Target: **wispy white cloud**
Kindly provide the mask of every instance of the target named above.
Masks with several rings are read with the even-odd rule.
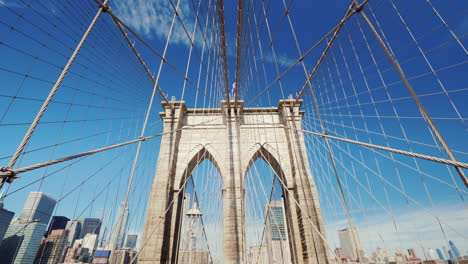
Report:
[[[162,40],[166,40],[169,32],[174,15],[174,9],[169,1],[132,0],[116,0],[113,4],[113,9],[123,21],[138,32],[148,37]],[[190,35],[194,25],[194,19],[189,19],[194,17],[194,11],[189,1],[181,0],[179,7],[178,12]],[[190,42],[183,28],[176,19],[172,33],[171,39],[171,43],[190,45]],[[178,1],[175,0],[173,2],[175,6]]]
[[[288,56],[287,54],[283,53],[281,54],[276,54],[276,60],[279,66],[286,67],[288,67],[292,65],[296,60],[289,57]],[[274,59],[273,55],[270,55],[266,57],[266,61],[270,63],[274,63]]]

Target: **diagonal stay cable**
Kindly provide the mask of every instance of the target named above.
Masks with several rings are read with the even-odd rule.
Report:
[[[213,99],[211,98],[203,91],[197,86],[186,76],[162,55],[157,51],[147,42],[139,35],[127,25],[118,17],[111,11],[107,12],[112,16],[112,18],[116,20],[121,26],[127,30],[152,52],[155,54],[175,72],[191,85],[205,96],[208,100],[213,101]]]
[[[160,86],[156,81],[154,77],[151,73],[150,71],[141,57],[141,56],[136,49],[135,46],[130,40],[127,33],[124,30],[118,20],[117,20],[112,15],[112,18],[117,27],[125,39],[127,43],[135,55],[149,77],[155,86],[156,86],[157,90],[163,99],[166,103],[169,103],[167,97],[162,90]]]
[[[290,71],[298,64],[302,61],[314,50],[321,44],[330,36],[335,33],[338,29],[343,27],[343,25],[357,12],[354,10],[348,10],[345,15],[339,23],[334,27],[317,42],[290,66],[274,80],[269,84],[258,94],[247,103],[247,105],[249,105],[256,100],[264,93],[270,89],[274,84],[280,80]],[[363,4],[368,2],[367,1],[363,3]]]
[[[47,97],[29,128],[10,161],[7,167],[8,170],[12,169],[21,154],[29,141],[44,113],[49,105],[66,75],[68,71],[71,67],[79,52],[83,46],[102,13],[105,11],[105,7],[101,6],[95,15],[74,51],[70,57],[49,93]],[[6,176],[2,176],[0,182],[0,189],[5,181],[10,182],[14,181],[14,177]],[[103,4],[106,5],[109,0],[104,0]]]
[[[456,162],[457,161],[451,150],[443,137],[437,128],[428,112],[420,100],[420,99],[409,82],[394,55],[391,53],[372,23],[363,10],[358,13],[360,13],[374,35],[377,40],[396,71],[414,100],[418,108],[425,120],[430,129],[434,134],[444,149],[451,161]],[[468,189],[468,179],[465,175],[461,167],[454,165],[456,170],[464,184]],[[357,4],[357,0],[353,0],[353,3]]]
[[[321,56],[318,60],[312,71],[309,75],[305,83],[302,88],[299,92],[295,101],[292,105],[291,107],[294,107],[298,102],[308,86],[311,86],[310,83],[311,80],[315,75],[317,71],[337,37],[339,33],[343,27],[345,23],[344,19],[340,23],[339,27],[337,27],[333,35],[327,45]],[[368,2],[368,0],[367,0],[363,2],[363,3],[359,5],[353,2],[349,7],[348,10],[346,14],[353,14],[359,12]]]
[[[144,137],[140,137],[136,139],[120,143],[97,149],[65,157],[46,162],[36,164],[21,168],[15,169],[11,169],[4,167],[0,168],[1,173],[0,174],[0,178],[15,177],[17,174],[21,173],[34,170],[52,165],[79,158],[95,154],[101,152],[140,142],[142,142],[154,138],[162,136],[166,134],[174,133],[180,130],[186,129],[191,127],[195,127],[201,125],[212,122],[223,117],[218,117],[198,124],[186,126],[169,131],[149,136]]]
[[[284,128],[297,130],[297,131],[313,135],[345,142],[355,144],[362,146],[386,151],[417,158],[454,166],[463,168],[468,169],[468,163],[459,162],[427,155],[411,152],[383,146],[358,141],[340,137],[332,136],[327,134],[310,131],[306,130],[292,128],[284,126],[286,127]]]

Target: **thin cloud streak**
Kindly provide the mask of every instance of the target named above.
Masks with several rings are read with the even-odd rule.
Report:
[[[174,9],[169,1],[130,0],[119,0],[114,2],[114,9],[118,16],[127,24],[138,32],[149,38],[156,38],[160,40],[166,40],[169,32],[174,15]],[[195,17],[194,12],[188,1],[181,0],[178,11],[179,15],[190,34],[194,26],[194,19],[187,19],[191,17]],[[190,46],[190,42],[184,30],[179,21],[176,20],[173,29],[171,39],[171,43],[182,44]],[[177,5],[177,0],[175,0],[173,5]]]

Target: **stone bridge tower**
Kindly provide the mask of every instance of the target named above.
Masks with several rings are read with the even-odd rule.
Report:
[[[230,102],[230,113],[226,101],[222,101],[220,109],[187,109],[184,101],[174,101],[163,104],[165,111],[160,113],[164,126],[156,172],[149,199],[142,243],[143,248],[139,258],[139,263],[176,263],[177,250],[180,236],[179,229],[182,210],[183,191],[181,185],[203,159],[209,159],[218,170],[223,182],[223,264],[245,263],[244,191],[243,182],[249,168],[259,158],[263,158],[272,168],[288,188],[283,188],[286,220],[288,231],[292,263],[307,263],[324,264],[328,263],[327,250],[325,244],[315,228],[324,233],[316,188],[310,169],[303,135],[300,131],[303,112],[299,108],[302,100],[291,109],[294,99],[280,100],[278,107],[262,108],[243,108],[243,101],[237,101],[237,112],[234,111],[235,102]]]

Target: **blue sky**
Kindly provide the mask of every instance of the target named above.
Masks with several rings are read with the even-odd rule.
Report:
[[[64,81],[27,148],[17,167],[36,163],[135,138],[139,135],[152,88],[152,83],[107,14],[103,14]],[[439,216],[463,236],[458,235],[445,226],[448,236],[466,252],[468,231],[463,223],[467,219],[466,194],[455,170],[426,161],[415,161],[411,158],[363,149],[346,143],[332,141],[332,147],[337,159],[338,171],[346,185],[345,194],[367,250],[378,245],[393,249],[397,247],[416,247],[415,242],[422,233],[431,234],[426,247],[437,247],[445,242],[439,227],[428,212]],[[414,103],[362,18],[355,17],[346,24],[312,81],[325,127],[329,134],[445,158],[445,154],[433,147],[436,143]],[[464,1],[416,1],[394,2],[387,0],[371,1],[365,10],[392,49],[403,70],[450,147],[459,161],[468,162],[468,148],[466,118],[468,111],[467,71],[466,36],[468,21],[465,12],[467,5]],[[0,132],[2,136],[0,154],[2,166],[7,163],[64,64],[96,11],[94,1],[38,1],[29,8],[25,8],[27,1],[2,0],[0,4]],[[123,194],[136,146],[130,146],[87,158],[75,164],[67,163],[23,174],[6,192],[6,209],[19,212],[29,191],[40,190],[59,198],[70,192],[60,203],[56,213],[72,217],[95,216],[98,208],[111,208],[111,223]],[[240,96],[251,106],[275,106],[282,97],[299,92],[306,80],[300,63],[279,81],[255,101],[250,100],[278,76],[262,12],[262,2],[256,2],[254,8],[248,1],[246,9],[250,12],[244,23],[258,21],[261,49],[255,41],[244,44],[244,69],[240,85]],[[191,83],[186,85],[184,99],[189,107],[217,107],[223,96],[222,78],[217,68],[220,61],[215,45],[203,48],[203,38],[198,27],[194,39],[195,45],[188,72]],[[159,52],[163,52],[173,13],[170,1],[111,0],[110,4],[116,14]],[[323,140],[307,134],[306,141],[311,169],[316,181],[330,243],[338,246],[336,230],[347,225],[336,191],[335,182]],[[303,53],[339,22],[348,5],[347,1],[294,1],[289,14]],[[275,36],[274,45],[279,72],[283,72],[299,57],[284,10],[283,1],[265,1],[265,7],[271,32]],[[158,138],[145,142],[130,203],[135,210],[130,230],[141,231],[147,194],[154,174],[159,146]],[[229,86],[235,81],[237,6],[236,1],[225,1]],[[183,74],[186,69],[190,42],[177,19],[166,57]],[[166,64],[162,69],[159,85],[169,97],[181,98],[185,81]],[[303,125],[306,130],[321,131],[310,90],[305,90],[303,109],[307,112]],[[192,33],[197,8],[194,2],[181,0],[179,11],[188,31]],[[156,76],[160,59],[140,42],[131,38],[150,70]],[[161,98],[158,94],[146,135],[161,132],[159,115]],[[325,42],[303,60],[309,73],[325,47]],[[398,241],[389,213],[395,215],[401,233],[408,235],[406,244]],[[423,219],[431,229],[413,233],[415,219]],[[426,210],[407,200],[397,189],[405,187],[405,192]],[[389,238],[385,243],[375,237],[376,229]],[[203,3],[201,13],[208,17],[209,5],[209,1]],[[256,38],[255,26],[246,26],[247,32]],[[458,186],[465,192],[458,192],[441,181]],[[367,194],[364,187],[371,187],[374,198]],[[196,92],[197,84],[208,96]],[[265,64],[261,64],[260,49],[265,57]],[[416,46],[407,28],[418,42]],[[215,34],[216,30],[207,30],[206,34]],[[442,26],[442,17],[449,27]],[[199,72],[201,60],[205,64]],[[207,53],[215,58],[209,61]]]

